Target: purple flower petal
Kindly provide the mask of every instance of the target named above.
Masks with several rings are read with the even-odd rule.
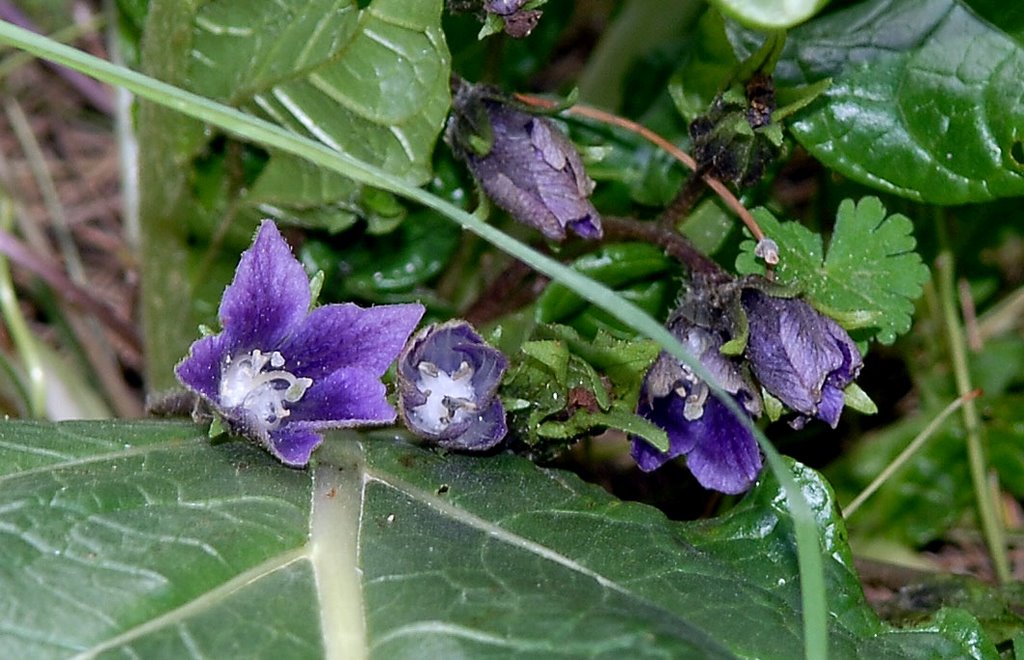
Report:
[[[822,398],[818,405],[818,410],[817,414],[818,418],[827,423],[834,429],[837,425],[844,405],[844,395],[842,390],[835,386],[829,378],[825,384],[822,393]]]
[[[688,467],[702,486],[730,494],[742,492],[751,486],[762,468],[760,450],[751,432],[690,369],[663,351],[648,371],[641,390],[637,414],[666,431],[669,441],[669,450],[663,453],[638,436],[632,439],[631,453],[641,471],[652,471],[676,456],[685,456]],[[737,360],[721,354],[722,337],[706,328],[690,323],[680,316],[669,327],[673,332],[747,414],[760,415],[761,402]]]
[[[569,139],[549,119],[528,114],[507,105],[496,91],[485,87],[463,84],[457,92],[446,137],[458,155],[464,159],[481,187],[492,200],[518,221],[536,228],[551,240],[563,241],[569,228],[584,238],[600,238],[602,234],[600,217],[589,199],[594,184],[587,176],[579,154]],[[477,134],[482,116],[490,126],[491,145],[488,151],[481,155],[470,139]]]
[[[191,345],[189,355],[178,364],[175,369],[176,376],[183,385],[199,394],[209,401],[216,401],[219,396],[219,389],[223,366],[224,357],[227,352],[227,338],[224,334],[202,337]]]
[[[662,452],[639,437],[632,440],[631,453],[641,470],[648,472],[656,469],[669,460],[692,451],[698,440],[698,435],[693,423],[684,418],[684,400],[673,392],[667,396],[655,398],[648,403],[642,393],[637,413],[666,431],[669,438],[669,451]],[[643,389],[647,388],[646,382]]]
[[[400,405],[403,421],[412,432],[449,449],[486,450],[498,444],[507,432],[504,409],[496,394],[507,366],[507,360],[501,352],[490,346],[465,321],[456,320],[426,327],[411,339],[399,357],[398,366]]]
[[[242,435],[266,448],[284,463],[293,466],[305,466],[311,452],[322,440],[319,430],[394,422],[397,412],[388,404],[380,377],[391,364],[425,310],[415,304],[363,308],[353,305],[328,305],[309,312],[310,296],[306,274],[271,221],[264,221],[252,247],[242,255],[233,283],[226,289],[220,310],[223,332],[194,342],[188,357],[175,367],[180,382],[201,396],[234,435]]]
[[[299,425],[291,424],[271,433],[269,440],[265,445],[266,449],[279,460],[286,465],[293,467],[304,467],[308,464],[311,454],[323,441],[322,434],[310,428]]]
[[[376,373],[357,367],[344,367],[316,381],[299,402],[292,405],[289,423],[306,422],[317,428],[341,428],[365,425],[387,424],[395,421],[397,414],[393,407],[386,400],[386,389]]]
[[[242,254],[233,282],[225,290],[219,310],[219,318],[231,351],[275,346],[298,326],[307,313],[310,302],[309,282],[306,274],[272,221],[264,220],[252,246]]]
[[[437,443],[440,447],[447,449],[475,451],[483,451],[488,450],[498,445],[507,433],[507,427],[504,408],[500,400],[495,399],[486,410],[482,413],[460,434],[454,437],[439,439]]]
[[[704,415],[699,422],[701,437],[686,457],[687,465],[697,480],[703,487],[729,494],[737,494],[745,491],[751,487],[762,469],[762,459],[760,450],[751,432],[716,398],[705,403]]]
[[[742,294],[742,302],[749,324],[749,336],[746,350],[754,374],[766,390],[802,416],[819,418],[835,427],[843,406],[842,391],[857,375],[862,365],[860,354],[846,332],[833,320],[819,313],[801,299],[772,297],[756,289],[745,289]]]
[[[386,371],[423,315],[424,307],[418,304],[402,304],[365,308],[349,303],[323,306],[313,310],[292,336],[283,343],[279,350],[292,361],[297,375],[316,379],[341,367],[357,366],[378,376]]]
[[[684,405],[683,398],[673,393],[666,397],[655,399],[653,408],[642,406],[637,413],[666,430],[670,443],[669,451],[663,453],[639,437],[632,440],[631,453],[639,468],[646,472],[653,471],[669,460],[685,455],[688,468],[703,487],[731,494],[746,491],[757,478],[762,466],[761,454],[753,435],[722,403],[711,395],[705,403],[702,417],[689,422],[683,417]]]

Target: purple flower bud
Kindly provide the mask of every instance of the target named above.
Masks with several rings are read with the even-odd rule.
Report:
[[[460,157],[464,159],[477,181],[488,197],[518,221],[536,228],[551,240],[565,240],[567,228],[583,238],[596,239],[603,235],[599,215],[588,199],[595,185],[587,176],[577,151],[567,137],[561,133],[551,120],[514,109],[504,102],[496,90],[463,83],[457,90],[445,138]]]
[[[637,413],[666,431],[671,445],[668,452],[661,452],[640,438],[633,438],[631,452],[641,470],[652,471],[670,459],[685,454],[688,467],[700,484],[706,488],[732,494],[743,492],[753,484],[761,470],[762,459],[758,445],[752,434],[690,369],[663,351],[647,373],[642,386]],[[761,402],[738,361],[719,352],[724,341],[718,334],[684,321],[677,321],[671,330],[728,393],[753,417],[761,414]]]
[[[225,289],[218,313],[223,332],[202,338],[192,344],[189,355],[176,366],[175,373],[181,383],[196,394],[219,415],[228,430],[256,442],[288,466],[301,467],[307,465],[312,451],[322,442],[324,429],[391,423],[397,414],[385,399],[385,388],[380,380],[425,311],[419,304],[388,305],[365,309],[352,304],[330,304],[310,310],[311,295],[307,275],[272,221],[264,220],[251,247],[243,253],[232,283]]]
[[[537,24],[543,12],[535,9],[522,9],[527,4],[527,0],[485,0],[483,7],[486,13],[502,17],[505,33],[514,38],[523,38],[529,35]]]
[[[844,404],[843,390],[856,378],[862,366],[862,359],[856,346],[844,329],[833,320],[819,313],[802,299],[773,297],[755,288],[746,288],[740,298],[748,319],[749,331],[746,352],[754,374],[766,391],[800,414],[792,423],[798,429],[811,418],[819,418],[835,429]]]
[[[399,405],[405,425],[417,435],[430,439],[443,448],[483,451],[492,448],[503,439],[507,431],[504,407],[496,394],[507,366],[507,360],[500,351],[486,344],[467,322],[455,320],[438,325],[432,325],[420,331],[408,343],[399,357],[398,370],[400,396]]]

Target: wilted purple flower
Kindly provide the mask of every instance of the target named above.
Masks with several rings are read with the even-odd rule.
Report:
[[[567,228],[583,238],[596,239],[603,236],[599,214],[589,200],[594,184],[588,177],[576,149],[549,119],[511,108],[494,89],[461,83],[457,90],[445,137],[458,155],[463,158],[487,196],[518,221],[536,228],[551,240],[564,241]]]
[[[753,484],[762,467],[761,453],[752,433],[711,391],[706,383],[668,353],[662,352],[647,374],[642,386],[637,413],[666,431],[671,445],[668,452],[661,452],[642,439],[633,437],[631,454],[643,471],[652,471],[670,459],[685,454],[688,467],[700,484],[706,488],[732,494],[743,492]],[[742,408],[754,417],[761,413],[761,402],[736,361],[720,353],[723,342],[721,337],[710,330],[678,320],[671,329],[683,345],[697,358],[724,390],[731,394]]]
[[[843,390],[856,378],[862,366],[862,359],[856,346],[844,329],[833,320],[821,314],[800,298],[779,298],[771,296],[755,288],[747,288],[740,297],[750,325],[746,352],[754,374],[766,391],[800,414],[792,424],[799,429],[811,418],[817,417],[835,428],[844,404]]]
[[[288,466],[306,466],[312,451],[321,443],[324,429],[390,423],[396,418],[396,411],[387,403],[381,378],[424,313],[419,304],[390,305],[365,309],[352,304],[330,304],[310,310],[311,295],[306,274],[271,220],[264,220],[251,247],[243,253],[232,283],[225,289],[218,313],[223,332],[197,340],[175,370],[180,383],[194,392],[220,416],[229,431],[255,441]]]
[[[522,38],[528,36],[538,22],[543,12],[536,9],[523,9],[528,0],[485,0],[483,7],[488,14],[498,15],[503,19],[505,33],[514,38]]]
[[[450,449],[487,450],[498,444],[507,432],[504,407],[496,394],[507,366],[507,360],[500,351],[486,344],[467,322],[454,320],[438,325],[432,325],[422,330],[411,339],[399,357],[398,371],[402,417],[409,429],[418,435],[435,441],[439,446]]]

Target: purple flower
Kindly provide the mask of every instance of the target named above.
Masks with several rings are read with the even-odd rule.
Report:
[[[486,13],[502,17],[504,32],[514,38],[523,38],[529,35],[538,22],[543,12],[536,9],[523,9],[528,0],[485,0],[483,7]]]
[[[398,370],[402,418],[409,429],[418,435],[435,441],[439,446],[450,449],[484,450],[492,448],[503,439],[507,431],[505,411],[496,393],[507,366],[507,360],[501,352],[485,343],[467,322],[455,320],[425,328],[412,338],[399,357]]]
[[[313,450],[322,442],[324,429],[391,423],[397,414],[385,399],[385,388],[380,379],[424,313],[421,304],[392,305],[365,309],[352,304],[331,304],[309,310],[311,298],[308,277],[271,220],[264,220],[251,247],[243,253],[232,283],[226,288],[218,313],[223,332],[197,340],[175,370],[180,383],[194,392],[219,415],[228,430],[256,442],[288,466],[306,466]]]
[[[754,374],[766,391],[800,414],[791,424],[800,429],[809,419],[817,417],[835,428],[844,404],[843,390],[856,378],[862,366],[860,353],[846,331],[833,320],[819,313],[802,299],[773,297],[755,288],[746,288],[740,298],[748,319],[749,331],[746,352]]]
[[[589,200],[594,184],[587,176],[578,153],[573,145],[550,120],[509,107],[494,89],[462,83],[457,89],[446,138],[458,155],[463,158],[487,196],[518,221],[538,229],[550,240],[564,241],[567,228],[583,238],[596,239],[603,235],[599,215]]]
[[[674,457],[685,455],[688,467],[702,487],[732,494],[743,492],[753,484],[762,467],[762,459],[758,445],[751,432],[711,391],[707,384],[695,375],[691,369],[663,351],[644,378],[637,413],[666,431],[671,445],[668,452],[661,452],[640,438],[633,437],[631,452],[641,470],[652,471]],[[736,360],[720,353],[723,342],[719,334],[678,319],[670,328],[678,338],[743,409],[753,416],[761,414],[761,401]]]

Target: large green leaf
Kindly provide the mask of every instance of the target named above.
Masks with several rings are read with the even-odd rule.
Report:
[[[173,423],[6,423],[0,429],[0,648],[4,657],[61,657],[73,654],[155,657],[331,657],[582,656],[625,654],[631,657],[798,657],[802,651],[797,566],[791,522],[777,484],[768,476],[727,516],[698,523],[676,523],[644,505],[624,503],[564,472],[542,469],[519,457],[443,456],[385,436],[337,435],[318,452],[319,464],[305,471],[284,468],[253,447],[235,442],[211,446],[194,425]],[[814,472],[797,465],[797,481],[816,511],[829,587],[831,647],[834,657],[982,657],[990,647],[969,617],[936,631],[886,633],[863,601],[829,490]]]
[[[940,204],[959,204],[1024,194],[1024,99],[1020,92],[1020,81],[1024,76],[1024,45],[964,7],[958,0],[868,0],[791,30],[784,57],[776,72],[781,84],[799,84],[830,77],[834,83],[821,99],[799,115],[791,127],[798,141],[828,166],[860,182],[916,200]],[[744,46],[752,51],[760,40],[749,34]]]
[[[436,0],[374,0],[367,4],[349,0],[251,2],[244,0],[181,1],[150,0],[142,45],[142,65],[150,75],[276,122],[293,131],[371,163],[416,185],[428,180],[430,159],[449,106],[449,57],[441,27],[441,3]],[[205,126],[174,111],[143,103],[139,113],[142,255],[147,354],[147,381],[154,390],[173,385],[171,366],[184,354],[198,322],[210,323],[225,281],[218,273],[231,271],[238,252],[247,245],[258,218],[270,216],[333,231],[344,229],[361,216],[381,215],[363,186],[274,149],[245,160],[254,149],[212,136]],[[385,209],[390,219],[404,218],[404,209]]]
[[[360,12],[356,0],[315,0],[311,2],[252,2],[248,0],[215,0],[203,4],[195,14],[193,39],[185,87],[206,97],[267,114],[281,124],[354,156],[422,184],[427,178],[433,145],[448,108],[448,53],[439,24],[441,4],[433,0],[375,0]]]

